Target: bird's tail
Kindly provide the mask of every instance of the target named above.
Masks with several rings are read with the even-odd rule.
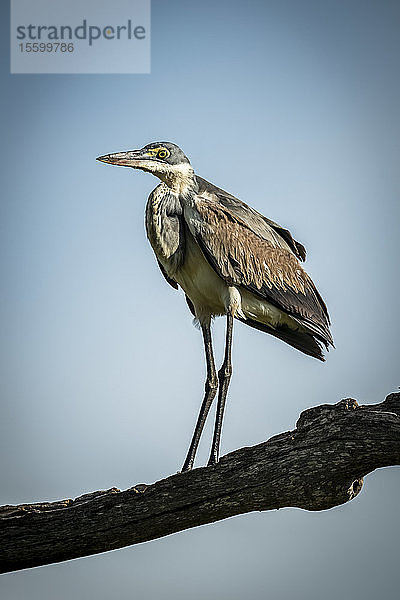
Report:
[[[326,360],[322,352],[322,344],[313,334],[300,329],[295,329],[289,328],[286,324],[282,324],[272,327],[249,318],[244,319],[236,317],[241,321],[247,325],[272,335],[280,339],[295,348],[306,354],[323,361]]]

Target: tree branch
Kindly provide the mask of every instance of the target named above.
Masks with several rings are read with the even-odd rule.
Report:
[[[393,393],[381,404],[360,406],[352,399],[343,400],[335,405],[323,405],[304,411],[300,416],[295,430],[280,434],[261,444],[235,451],[222,458],[218,465],[177,474],[150,485],[141,484],[124,491],[114,488],[56,502],[0,507],[0,572],[17,570],[94,554],[154,539],[193,527],[251,511],[260,511],[290,507],[297,507],[313,511],[327,509],[351,500],[361,491],[363,476],[377,468],[400,464],[400,393]]]

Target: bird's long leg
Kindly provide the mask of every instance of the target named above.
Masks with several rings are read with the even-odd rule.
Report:
[[[217,463],[219,459],[219,452],[221,431],[226,398],[232,372],[231,354],[233,327],[233,316],[230,310],[227,314],[227,326],[226,333],[225,354],[222,366],[218,373],[219,383],[219,389],[215,425],[211,452],[208,465],[212,465]]]
[[[212,340],[210,324],[202,325],[202,329],[204,344],[207,367],[207,377],[205,385],[205,395],[201,407],[196,425],[187,456],[181,471],[186,471],[192,469],[198,445],[205,422],[218,388],[218,379],[214,361],[212,344]]]

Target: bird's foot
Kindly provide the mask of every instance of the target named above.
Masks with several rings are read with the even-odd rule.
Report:
[[[189,460],[191,461],[185,461],[185,462],[181,470],[181,473],[186,472],[192,470],[194,462],[194,460]]]
[[[207,466],[211,466],[216,465],[219,461],[219,457],[218,453],[216,453],[212,452],[208,461]]]

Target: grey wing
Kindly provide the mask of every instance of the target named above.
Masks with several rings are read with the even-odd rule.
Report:
[[[212,199],[227,209],[247,225],[254,233],[273,244],[274,246],[290,250],[300,261],[305,261],[306,255],[306,249],[301,243],[295,240],[289,230],[279,225],[232,195],[198,176],[197,180],[199,188],[198,196]]]
[[[168,283],[174,288],[178,290],[179,288],[178,284],[175,280],[168,276],[161,262],[157,259],[157,262],[161,272]]]
[[[330,322],[326,306],[311,279],[302,268],[293,252],[286,247],[274,245],[271,241],[255,233],[252,229],[219,203],[197,196],[195,205],[186,216],[187,223],[206,258],[217,273],[230,285],[238,285],[265,299],[285,312],[310,330],[327,345],[334,344],[329,329]]]

